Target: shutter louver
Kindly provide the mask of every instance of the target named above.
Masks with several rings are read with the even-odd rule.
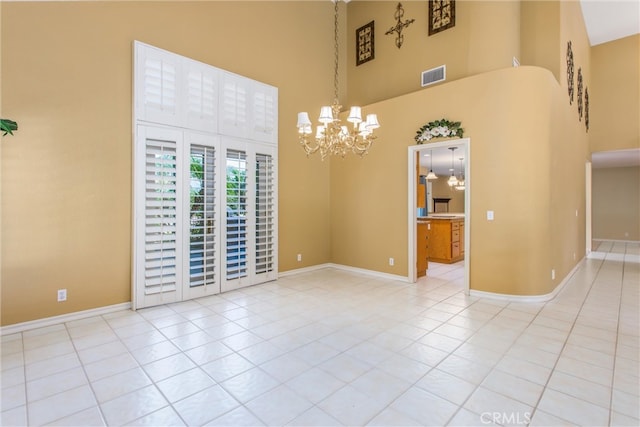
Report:
[[[226,180],[226,279],[231,280],[247,276],[247,220],[246,216],[247,190],[246,186],[247,170],[246,153],[243,151],[227,150],[226,166],[227,164]]]
[[[176,143],[171,141],[146,140],[145,197],[144,286],[145,295],[149,295],[172,291],[176,291],[177,217],[177,162]]]
[[[275,232],[274,189],[273,159],[271,155],[260,154],[256,154],[256,169],[255,216],[256,220],[255,245],[255,264],[256,274],[267,273],[273,271],[274,267],[275,245]]]
[[[191,149],[190,220],[190,246],[189,283],[190,287],[216,285],[216,269],[217,253],[216,240],[217,234],[215,188],[215,150],[211,147],[198,146],[192,145]]]

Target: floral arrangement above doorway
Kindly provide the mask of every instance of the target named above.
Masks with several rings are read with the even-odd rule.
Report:
[[[461,128],[461,122],[454,122],[444,119],[433,121],[419,128],[414,138],[417,143],[421,144],[434,138],[441,137],[450,137],[463,138],[463,128]]]

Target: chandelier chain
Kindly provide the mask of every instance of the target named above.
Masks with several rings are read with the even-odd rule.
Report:
[[[334,3],[334,100],[337,104],[338,99],[339,89],[338,79],[339,63],[339,48],[338,44],[339,36],[338,27],[339,29],[338,14],[338,0],[335,0]]]

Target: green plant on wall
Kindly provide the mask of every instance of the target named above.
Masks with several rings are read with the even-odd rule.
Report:
[[[13,131],[16,131],[18,128],[18,124],[14,121],[7,119],[0,119],[0,130],[3,134],[3,136],[7,135],[8,134],[13,135]]]

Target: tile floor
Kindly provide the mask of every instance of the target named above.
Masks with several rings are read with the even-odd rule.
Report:
[[[555,299],[546,303],[518,303],[464,296],[461,265],[431,264],[427,277],[412,285],[330,268],[282,278],[274,282],[216,296],[137,311],[124,311],[2,337],[2,425],[115,425],[202,425],[223,426],[274,425],[388,425],[639,425],[639,321],[640,245],[601,242]]]

